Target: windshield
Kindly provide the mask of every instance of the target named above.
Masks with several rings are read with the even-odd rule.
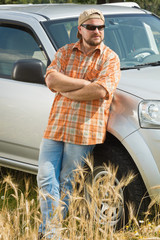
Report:
[[[117,53],[120,59],[122,69],[131,68],[145,65],[155,63],[160,64],[160,19],[157,17],[149,14],[133,15],[129,14],[131,15],[105,16],[106,20],[106,26],[104,32],[104,43]],[[56,49],[57,49],[68,43],[77,42],[77,19],[65,19],[63,20],[46,22],[44,25]]]

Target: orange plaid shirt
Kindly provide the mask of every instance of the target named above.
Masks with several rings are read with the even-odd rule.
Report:
[[[47,127],[44,134],[44,138],[76,144],[83,145],[92,145],[104,142],[105,138],[110,105],[112,100],[113,94],[118,84],[120,77],[120,65],[118,56],[110,49],[102,43],[98,46],[92,54],[86,56],[82,51],[80,41],[76,43],[66,45],[58,50],[53,61],[47,69],[46,76],[55,69],[71,77],[93,81],[102,86],[109,92],[109,99],[99,99],[88,101],[75,101],[65,97],[57,92],[51,109]]]

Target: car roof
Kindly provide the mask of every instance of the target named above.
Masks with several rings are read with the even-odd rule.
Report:
[[[28,14],[33,16],[33,14],[36,19],[40,16],[46,19],[50,20],[66,18],[77,17],[81,14],[80,13],[87,9],[94,8],[101,10],[104,15],[108,15],[127,14],[145,14],[146,12],[145,10],[138,8],[136,4],[135,7],[129,7],[124,4],[124,6],[122,6],[123,4],[119,5],[113,4],[95,5],[91,5],[87,4],[88,5],[82,4],[19,4],[15,5],[0,5],[1,14],[3,12],[1,11],[6,12],[12,14],[16,14],[16,12],[19,14]]]

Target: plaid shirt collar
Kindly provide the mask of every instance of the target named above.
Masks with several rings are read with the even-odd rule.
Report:
[[[78,50],[82,52],[83,52],[81,46],[81,40],[80,40],[74,44],[72,49],[74,50]],[[97,46],[93,52],[98,51],[100,51],[101,54],[103,52],[104,44],[102,41],[101,44]]]

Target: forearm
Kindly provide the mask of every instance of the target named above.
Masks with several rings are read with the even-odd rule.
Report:
[[[89,81],[82,79],[73,78],[65,75],[55,70],[54,71],[48,74],[45,80],[48,87],[49,88],[54,90],[58,92],[67,92],[76,90],[80,89],[85,86],[91,83]]]
[[[91,83],[90,85],[85,86],[82,88],[78,90],[73,91],[64,93],[60,93],[64,96],[70,99],[77,101],[87,101],[103,98],[108,96],[108,92],[100,85],[95,83]]]

